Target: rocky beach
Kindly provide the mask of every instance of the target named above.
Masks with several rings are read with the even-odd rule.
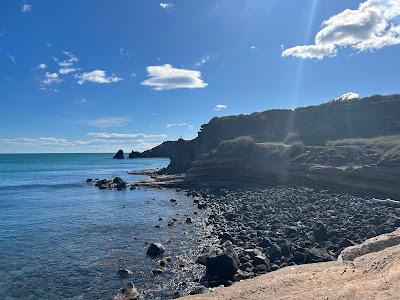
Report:
[[[262,186],[197,188],[184,186],[184,181],[180,181],[179,176],[167,176],[170,180],[165,180],[165,175],[156,175],[157,170],[142,170],[133,173],[149,175],[149,179],[130,184],[125,183],[124,188],[174,188],[190,197],[196,211],[193,216],[187,216],[180,220],[164,220],[169,228],[178,222],[190,224],[197,219],[196,225],[205,229],[203,239],[192,242],[197,250],[197,255],[191,257],[190,267],[183,271],[181,278],[185,278],[184,272],[192,272],[195,267],[198,274],[175,286],[176,290],[170,292],[171,298],[177,298],[189,294],[208,293],[215,287],[222,285],[229,286],[237,282],[273,272],[286,267],[314,263],[336,261],[342,251],[348,247],[361,243],[369,238],[394,231],[400,226],[400,206],[398,201],[378,199],[368,196],[317,187],[297,185],[278,185]],[[168,257],[162,254],[164,245],[150,245],[147,251],[156,251],[155,259],[155,274],[162,277],[168,266]],[[109,181],[108,188],[121,189],[119,179]],[[196,216],[201,211],[203,218],[200,222]],[[117,299],[125,299],[122,290]],[[175,203],[176,199],[170,199],[170,203]],[[96,181],[102,185],[105,181]]]

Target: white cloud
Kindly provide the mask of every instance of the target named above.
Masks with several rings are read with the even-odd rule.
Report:
[[[48,85],[55,83],[59,83],[63,81],[58,75],[57,73],[52,73],[46,72],[44,80],[42,82],[43,84]]]
[[[83,124],[93,127],[101,128],[116,127],[121,127],[126,125],[131,122],[131,118],[127,117],[102,117],[104,118],[99,118],[87,120],[82,121]]]
[[[161,66],[148,66],[147,70],[149,78],[142,82],[142,85],[149,86],[156,90],[165,90],[185,88],[191,89],[198,88],[204,88],[208,85],[201,78],[201,72],[192,70],[174,68],[170,64],[166,64]]]
[[[74,101],[79,104],[83,104],[87,103],[87,99],[83,97],[76,97],[78,98],[74,98]]]
[[[79,68],[71,68],[65,67],[67,68],[62,68],[58,70],[59,74],[65,75],[67,74],[76,72],[82,70]]]
[[[196,61],[195,67],[200,67],[205,64],[207,63],[211,60],[211,56],[208,55],[203,57],[197,62]]]
[[[338,102],[345,102],[358,99],[360,98],[360,95],[356,93],[352,92],[349,92],[337,97],[330,101],[331,102],[335,103]]]
[[[36,69],[40,69],[43,70],[47,68],[47,65],[43,63],[41,64],[39,64],[36,68]]]
[[[117,133],[97,132],[88,132],[87,135],[94,138],[101,138],[105,139],[112,138],[130,138],[151,139],[163,139],[167,138],[167,135],[163,134],[159,134],[155,135],[142,133]]]
[[[66,51],[63,51],[63,54],[67,56],[68,58],[63,61],[59,62],[58,63],[59,66],[64,67],[69,67],[73,65],[74,64],[79,61],[79,58],[75,56],[75,55],[70,52]],[[56,62],[57,61],[59,60],[55,58]]]
[[[229,108],[225,105],[223,104],[219,104],[217,105],[216,105],[214,109],[216,111],[218,111]]]
[[[21,9],[22,12],[27,13],[32,11],[32,5],[30,5],[26,3],[24,3]]]
[[[78,79],[78,84],[82,85],[86,82],[92,82],[102,84],[114,83],[123,80],[123,79],[113,74],[111,76],[107,76],[106,71],[100,70],[95,70],[91,72],[83,72],[85,73],[74,75],[76,76],[74,77]]]
[[[166,126],[167,128],[178,127],[187,127],[189,129],[193,129],[193,126],[191,124],[187,123],[173,123],[171,124],[167,124]]]
[[[88,133],[89,139],[71,139],[51,137],[27,138],[0,138],[0,152],[5,153],[37,152],[41,153],[46,152],[114,152],[122,147],[127,152],[133,150],[142,151],[153,147],[163,142],[168,136],[164,134],[156,134],[134,133],[129,134],[109,133]]]
[[[328,56],[335,56],[340,48],[350,47],[358,52],[369,50],[372,51],[388,46],[400,44],[400,26],[399,22],[400,10],[400,0],[365,0],[356,10],[347,9],[323,22],[322,28],[317,34],[315,38],[315,45],[310,45],[298,46],[284,50],[281,56],[292,56],[302,58],[314,58],[321,59]]]
[[[327,56],[335,56],[337,52],[335,46],[333,45],[307,45],[303,46],[298,46],[287,49],[283,51],[282,55],[285,56],[291,56],[306,59],[316,58],[317,59],[322,59]]]
[[[123,58],[130,58],[131,56],[128,50],[124,49],[125,48],[120,48],[120,56]]]
[[[7,54],[7,56],[11,61],[13,64],[16,64],[16,60],[15,56],[13,56],[9,54]]]
[[[52,43],[48,42],[46,42],[46,46],[48,47],[52,47],[53,46]]]
[[[161,1],[160,6],[162,9],[168,9],[166,10],[171,9],[175,6],[171,3],[164,3],[162,2]]]

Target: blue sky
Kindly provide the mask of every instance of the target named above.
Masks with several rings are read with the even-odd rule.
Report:
[[[400,45],[400,0],[367,0],[359,1],[337,0],[176,0],[167,2],[148,0],[101,0],[67,1],[35,0],[28,1],[2,0],[0,6],[0,152],[113,152],[121,148],[125,151],[147,149],[165,140],[196,137],[199,126],[215,116],[248,113],[274,108],[290,108],[321,103],[351,91],[362,96],[399,93]]]

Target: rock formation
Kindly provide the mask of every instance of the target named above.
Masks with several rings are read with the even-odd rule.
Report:
[[[124,154],[123,150],[118,150],[116,154],[114,155],[113,159],[124,159]]]

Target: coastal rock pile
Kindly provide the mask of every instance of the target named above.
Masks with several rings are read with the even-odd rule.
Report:
[[[208,194],[202,201],[207,201],[211,211],[207,223],[213,227],[213,235],[219,238],[220,246],[216,245],[206,249],[196,262],[207,266],[206,278],[212,286],[222,282],[212,282],[216,279],[225,280],[224,284],[249,278],[279,269],[286,266],[331,261],[335,260],[343,249],[363,241],[368,238],[395,230],[400,224],[400,208],[387,206],[382,202],[362,198],[352,195],[305,187],[276,187],[210,191],[210,189],[199,190],[198,196]]]
[[[112,189],[114,188],[120,190],[124,189],[128,187],[127,183],[121,178],[119,177],[115,177],[115,178],[111,180],[103,179],[97,179],[93,180],[89,178],[89,179],[86,180],[87,183],[94,183],[94,185],[100,189]]]

